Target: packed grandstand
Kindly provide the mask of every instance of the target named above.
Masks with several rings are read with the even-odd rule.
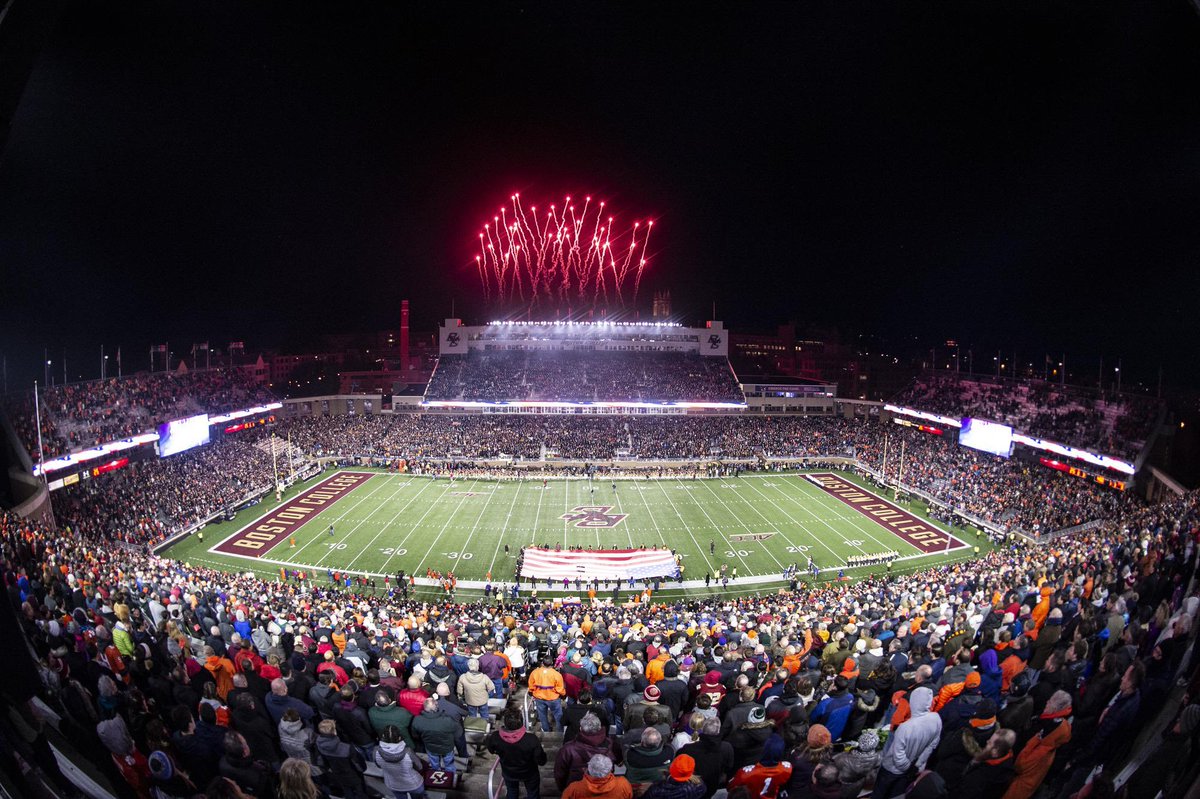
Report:
[[[432,792],[477,796],[524,790],[568,797],[942,797],[1184,797],[1200,771],[1197,551],[1198,493],[1121,490],[1042,463],[1038,451],[1005,457],[968,448],[874,405],[824,415],[447,413],[419,407],[408,412],[294,415],[263,411],[205,445],[162,459],[137,446],[122,467],[71,480],[84,460],[49,475],[51,515],[0,515],[6,588],[40,667],[42,711],[120,797],[407,797]],[[158,545],[277,488],[281,452],[293,475],[340,464],[405,465],[410,472],[546,476],[597,466],[629,473],[736,462],[748,470],[770,469],[797,458],[837,458],[875,480],[925,498],[932,512],[960,514],[987,524],[998,544],[983,556],[900,574],[882,570],[894,553],[870,558],[881,567],[858,581],[811,580],[733,598],[692,591],[633,605],[597,599],[579,604],[505,593],[450,602],[428,592],[274,579],[169,559]],[[688,352],[473,351],[440,360],[425,401],[534,402],[745,403],[727,359]],[[269,391],[235,369],[143,376],[56,388],[42,396],[40,434],[31,398],[10,398],[6,413],[32,467],[196,413],[220,414],[275,403]],[[1069,446],[1130,459],[1144,453],[1163,410],[1156,403],[1046,385],[927,375],[894,402],[950,417],[982,416]],[[25,758],[50,780],[75,791],[50,759],[31,749]]]

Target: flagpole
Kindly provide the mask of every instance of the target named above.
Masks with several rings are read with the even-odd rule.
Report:
[[[42,430],[40,422],[40,402],[37,382],[35,379],[34,384],[35,414],[35,422],[37,426],[37,434],[39,457],[39,463],[41,467],[41,474],[44,484],[46,481],[46,476],[44,450],[42,434]]]
[[[883,453],[882,473],[884,481],[886,485],[886,472],[888,449],[889,444],[890,426],[889,429],[885,431],[885,441]]]

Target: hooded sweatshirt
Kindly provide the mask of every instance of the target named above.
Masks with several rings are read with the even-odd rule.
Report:
[[[404,742],[404,740],[396,743],[381,742],[374,755],[374,761],[383,773],[385,786],[393,792],[419,791],[423,789],[422,764]]]
[[[937,745],[941,732],[941,718],[930,710],[934,693],[929,688],[922,686],[914,690],[909,699],[912,716],[897,728],[882,760],[882,767],[893,774],[903,775],[912,765],[922,770]]]

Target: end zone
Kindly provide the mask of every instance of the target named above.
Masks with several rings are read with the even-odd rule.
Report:
[[[339,472],[330,477],[248,524],[208,551],[230,555],[256,557],[266,552],[293,533],[327,507],[373,477],[372,473],[352,472]]]
[[[965,548],[969,545],[945,531],[919,518],[912,513],[875,494],[868,492],[852,482],[832,473],[816,473],[804,475],[810,482],[900,538],[923,553],[933,554]]]

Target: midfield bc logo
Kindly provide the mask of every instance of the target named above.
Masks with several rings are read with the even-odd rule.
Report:
[[[578,528],[612,528],[618,526],[629,514],[612,514],[608,513],[613,506],[577,506],[570,512],[563,514],[560,518],[566,521],[573,521]]]

